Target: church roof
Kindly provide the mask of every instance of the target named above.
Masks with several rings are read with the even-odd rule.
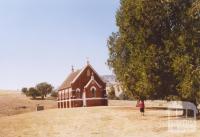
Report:
[[[67,89],[65,88],[70,88],[71,87],[71,83],[81,71],[82,70],[78,70],[74,72],[73,72],[70,74],[69,75],[66,79],[61,85],[58,90]]]
[[[58,90],[58,91],[69,88],[71,87],[71,83],[74,83],[84,71],[87,67],[90,67],[93,71],[98,76],[102,82],[104,82],[98,74],[89,63],[83,68],[83,69],[75,71],[70,74],[69,75],[66,79],[61,85]]]

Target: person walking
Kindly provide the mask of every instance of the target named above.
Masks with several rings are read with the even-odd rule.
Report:
[[[144,100],[140,100],[139,106],[140,108],[141,115],[144,116],[144,114],[145,110],[144,112],[145,107]]]

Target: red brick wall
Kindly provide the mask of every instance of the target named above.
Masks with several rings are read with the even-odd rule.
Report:
[[[78,88],[80,88],[81,91],[83,91],[86,84],[90,81],[92,73],[94,74],[94,78],[102,87],[103,88],[105,89],[106,88],[106,84],[101,80],[95,72],[93,72],[93,70],[88,66],[76,81],[76,82],[72,84],[72,89],[75,90]],[[90,72],[90,76],[87,76],[87,71],[89,70]]]
[[[107,106],[107,101],[106,100],[102,100],[98,99],[99,100],[87,100],[87,105],[88,107],[93,106]]]
[[[107,106],[108,104],[106,103],[108,103],[106,99],[95,99],[95,98],[91,100],[86,100],[86,103],[87,107],[96,106]],[[71,101],[71,105],[72,109],[74,107],[83,107],[83,101],[81,100],[74,100],[76,101]],[[59,105],[60,103],[60,108],[69,108],[70,103],[68,102],[70,101],[65,101],[67,102],[58,102],[58,107],[59,109]]]
[[[80,101],[78,100],[74,101],[71,102],[71,107],[83,107],[83,101],[81,99]]]
[[[86,93],[86,97],[88,98],[92,98],[93,96],[92,91],[91,93],[91,88],[94,87],[96,88],[96,94],[95,98],[104,98],[106,93],[105,89],[102,87],[101,88],[99,87],[98,86],[96,83],[92,83],[85,89]]]
[[[60,102],[58,102],[58,108],[60,108]]]
[[[106,90],[106,85],[98,76],[88,65],[87,68],[81,74],[75,82],[75,83],[72,84],[73,96],[75,96],[74,100],[75,99],[77,99],[76,94],[76,92],[73,92],[78,88],[79,88],[81,93],[81,98],[84,90],[84,88],[91,79],[92,73],[94,77],[94,80],[102,87],[98,87],[98,86],[95,82],[90,84],[85,90],[86,92],[86,98],[92,98],[93,96],[92,92],[90,90],[93,85],[96,89],[96,96],[93,98],[104,98],[106,93],[105,88]],[[107,105],[107,100],[97,99],[99,100],[87,100],[86,102],[87,106],[102,106]],[[78,101],[80,100],[76,101],[72,101],[71,103],[71,107],[81,107],[83,106],[83,102],[82,100]],[[61,108],[68,108],[70,106],[69,101],[66,101],[66,103],[60,103]],[[64,99],[68,99],[63,93],[63,97],[62,100]],[[89,77],[87,74],[89,69],[90,73]],[[59,99],[61,99],[60,96]],[[58,104],[59,106],[59,103]]]

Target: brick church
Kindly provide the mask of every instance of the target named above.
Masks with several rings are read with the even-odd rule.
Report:
[[[83,69],[75,71],[72,66],[72,71],[67,78],[58,89],[58,108],[66,108],[81,107],[100,106],[107,106],[108,102],[107,100],[106,89],[106,84],[101,78],[98,74],[89,63],[88,61],[87,64]]]

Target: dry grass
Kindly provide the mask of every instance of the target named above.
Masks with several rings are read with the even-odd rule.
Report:
[[[18,114],[29,112],[35,111],[36,109],[37,104],[44,105],[45,107],[45,109],[54,108],[58,107],[56,101],[52,100],[32,100],[24,95],[21,94],[21,93],[13,91],[10,91],[0,90],[0,117],[5,116],[15,115]]]
[[[109,107],[78,108],[66,109],[49,109],[52,108],[56,108],[56,102],[52,100],[31,100],[18,92],[0,92],[0,137],[199,137],[200,133],[200,120],[197,120],[197,128],[195,132],[191,133],[172,133],[168,132],[168,115],[166,110],[155,110],[147,109],[144,117],[140,115],[139,110],[135,107],[136,103],[135,101],[109,101]],[[147,101],[146,104],[147,107],[151,107],[158,106],[163,107],[167,104],[162,101]],[[38,112],[35,111],[35,106],[38,104],[44,105],[47,110]]]
[[[63,109],[57,109],[47,110],[40,112],[36,112],[17,115],[13,116],[3,117],[0,118],[0,129],[1,137],[148,137],[198,137],[200,134],[200,121],[197,121],[197,128],[196,132],[192,133],[172,133],[168,132],[167,123],[167,116],[166,111],[162,110],[163,111],[147,110],[145,117],[141,116],[139,112],[136,108],[132,107],[94,107],[92,108],[85,108]]]

